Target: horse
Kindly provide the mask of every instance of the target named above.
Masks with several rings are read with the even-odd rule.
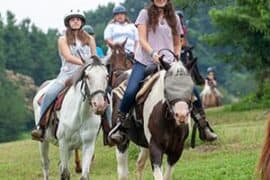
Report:
[[[267,125],[265,137],[263,144],[262,150],[260,155],[259,162],[258,162],[256,170],[258,175],[260,175],[260,179],[265,180],[269,180],[270,178],[270,144],[270,116],[268,116],[268,120]]]
[[[116,150],[117,166],[118,178],[122,180],[128,179],[128,156],[127,151],[130,140],[140,147],[140,153],[137,160],[137,179],[141,180],[143,177],[143,170],[147,159],[150,154],[150,158],[154,179],[159,180],[163,179],[163,174],[161,168],[163,156],[165,153],[167,156],[167,168],[164,179],[169,179],[172,175],[172,169],[177,161],[179,160],[184,148],[184,143],[189,133],[189,125],[190,111],[189,106],[192,96],[193,82],[189,73],[181,61],[177,61],[171,66],[163,62],[163,66],[165,69],[160,71],[157,75],[154,75],[156,78],[148,95],[140,101],[139,99],[136,104],[129,114],[127,120],[130,124],[130,128],[126,133],[128,139],[117,146]],[[125,81],[119,81],[119,87],[113,89],[112,93],[113,103],[113,110],[112,119],[115,125],[117,117],[117,111],[121,98],[117,90],[122,88]],[[127,79],[125,75],[119,78]],[[125,73],[130,73],[130,71],[126,71]],[[178,82],[182,82],[180,86]],[[187,80],[185,82],[181,80]]]
[[[60,179],[65,180],[70,179],[70,175],[68,167],[68,163],[72,150],[82,147],[82,170],[81,179],[85,180],[88,179],[91,161],[95,147],[95,143],[101,122],[100,114],[103,114],[106,107],[105,92],[107,85],[107,79],[108,73],[106,67],[100,63],[100,60],[95,56],[92,57],[93,62],[84,66],[77,75],[77,79],[67,92],[63,101],[61,109],[54,114],[59,121],[58,129],[55,136],[53,132],[53,117],[52,115],[49,121],[48,128],[46,129],[44,141],[39,143],[40,154],[41,156],[44,179],[48,180],[49,176],[49,156],[48,158],[49,143],[51,143],[59,146],[60,156],[59,171],[60,169]],[[40,108],[38,101],[50,85],[50,84],[38,91],[33,100],[34,113],[36,125],[38,124],[40,113],[39,114]]]
[[[134,60],[130,52],[128,53],[126,52],[125,45],[127,41],[127,39],[121,43],[117,43],[113,44],[109,43],[108,44],[110,48],[110,52],[105,61],[105,63],[109,72],[109,81],[108,83],[109,89],[116,87],[117,82],[116,81],[120,75],[121,76],[127,70],[131,68]],[[112,114],[108,115],[107,114],[107,118],[110,118],[109,120],[105,118],[105,116],[102,116],[102,121],[103,139],[104,145],[110,145],[107,138],[109,132],[112,127],[111,120],[111,115]],[[110,105],[113,103],[110,97]],[[111,108],[112,110],[112,106],[110,106]]]
[[[205,83],[204,87],[201,93],[200,94],[202,100],[202,104],[204,108],[217,107],[222,105],[221,102],[221,94],[218,90],[216,86],[212,83],[206,80]]]

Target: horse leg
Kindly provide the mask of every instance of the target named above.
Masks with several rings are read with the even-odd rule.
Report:
[[[153,173],[154,179],[157,180],[163,180],[163,176],[161,167],[162,163],[162,159],[163,155],[162,151],[159,149],[155,142],[152,141],[154,140],[151,140],[149,148],[150,152],[150,157]]]
[[[41,157],[42,165],[44,180],[48,180],[49,174],[49,165],[50,163],[48,155],[49,147],[49,143],[48,141],[44,141],[39,143],[39,148]]]
[[[63,180],[69,180],[70,178],[70,173],[68,169],[68,165],[71,152],[68,148],[67,143],[63,140],[59,140],[60,159],[60,163],[59,167],[60,173],[60,179]]]
[[[181,155],[183,150],[184,144],[180,145],[182,146],[180,150],[175,153],[168,154],[167,163],[166,172],[165,170],[164,180],[171,180],[172,178],[173,169],[176,163],[179,159]]]
[[[79,153],[79,149],[75,149],[75,153],[74,151],[75,157],[75,172],[77,173],[81,173],[82,172],[82,168],[81,167]]]
[[[89,175],[90,167],[92,162],[95,146],[95,142],[96,141],[92,140],[89,142],[83,142],[82,151],[82,174],[80,179],[83,180],[87,180],[89,179]]]
[[[140,148],[140,150],[141,150],[138,158],[136,164],[136,168],[137,180],[142,180],[143,178],[143,169],[144,171],[146,161],[149,156],[149,150],[145,148]]]
[[[128,154],[127,147],[123,149],[119,147],[117,147],[116,150],[117,166],[118,179],[121,180],[128,180]]]

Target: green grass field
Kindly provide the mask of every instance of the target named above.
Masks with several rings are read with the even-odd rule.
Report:
[[[264,135],[264,131],[266,122],[266,117],[263,110],[236,112],[228,112],[220,109],[212,109],[207,111],[207,116],[220,138],[214,143],[204,143],[197,139],[197,147],[194,149],[189,148],[190,138],[186,142],[186,147],[181,158],[178,162],[175,168],[173,178],[175,180],[248,180],[257,179],[254,173],[255,168],[259,155]],[[42,174],[38,148],[38,143],[29,139],[24,140],[0,144],[0,180],[32,180],[43,179]],[[100,135],[96,144],[95,159],[90,174],[92,180],[109,180],[117,179],[116,169],[115,152],[114,148],[104,147]],[[57,147],[51,144],[50,153],[51,164],[50,173],[50,180],[58,179],[58,169],[59,153]],[[130,179],[135,179],[135,165],[138,152],[138,148],[132,144],[129,150],[129,161]],[[144,177],[147,180],[152,180],[152,174],[149,162],[148,161]],[[74,169],[73,156],[70,163],[72,179],[79,179],[79,175],[75,174]]]

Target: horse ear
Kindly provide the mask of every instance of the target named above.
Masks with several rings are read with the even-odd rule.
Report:
[[[164,55],[162,55],[160,59],[160,63],[163,68],[167,71],[170,69],[171,65],[163,60]]]
[[[192,58],[194,59],[186,63],[186,65],[185,65],[188,71],[190,72],[193,68],[195,65],[196,67],[197,61],[197,57],[194,57],[196,58]]]
[[[119,44],[123,47],[124,47],[126,43],[128,38],[127,38],[121,43]]]
[[[113,49],[114,45],[109,41],[107,41],[108,46],[112,49]]]

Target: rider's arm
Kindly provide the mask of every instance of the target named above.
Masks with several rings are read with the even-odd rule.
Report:
[[[158,54],[157,53],[153,53],[154,51],[152,47],[150,45],[147,40],[147,25],[145,24],[139,24],[137,25],[139,36],[139,42],[143,49],[150,54],[155,62],[159,62],[159,58],[160,58]]]
[[[64,58],[67,61],[71,63],[79,65],[83,65],[83,63],[81,59],[77,57],[72,55],[68,45],[67,42],[66,38],[62,36],[63,37],[59,37],[58,42],[58,48],[60,52],[60,53]]]
[[[89,35],[90,37],[90,44],[91,54],[93,55],[97,55],[96,49],[96,45],[95,38],[94,37]]]
[[[180,58],[180,54],[182,46],[181,45],[181,40],[179,35],[175,35],[173,38],[174,42],[174,52],[176,56],[177,54],[178,58]]]
[[[104,31],[104,38],[105,42],[109,45],[113,45],[114,43],[112,39],[113,33],[113,24],[111,23],[107,25]]]

